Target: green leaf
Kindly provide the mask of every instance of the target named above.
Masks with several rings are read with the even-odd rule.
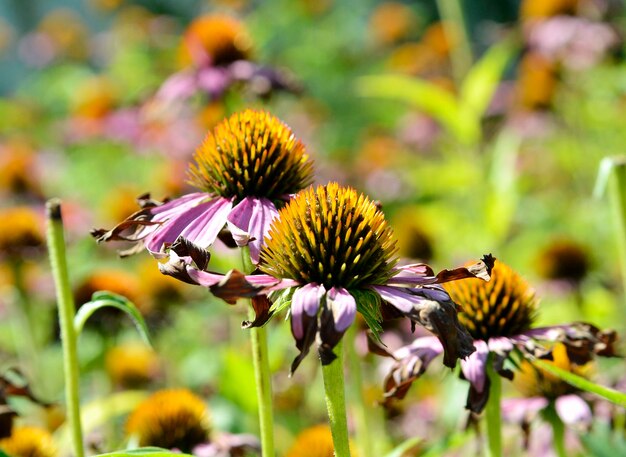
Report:
[[[468,110],[467,114],[480,119],[483,115],[488,106],[508,64],[516,52],[516,48],[511,41],[504,41],[502,43],[492,46],[474,66],[470,70],[461,85],[460,90],[460,102],[462,110]]]
[[[460,105],[453,94],[430,82],[401,75],[382,75],[362,77],[357,81],[357,91],[360,95],[368,97],[378,97],[403,101],[412,105],[433,118],[457,137],[459,141],[472,144],[480,140],[480,130],[479,119],[465,119],[466,116],[462,116]]]
[[[406,452],[412,449],[419,444],[423,439],[419,437],[413,437],[408,439],[389,452],[385,457],[403,457]]]
[[[295,291],[297,287],[289,287],[289,288],[274,292],[270,294],[270,298],[273,303],[269,311],[273,314],[277,314],[287,308],[291,306],[292,298]]]
[[[5,451],[0,450],[0,457],[10,457],[9,455],[4,452]]]
[[[357,307],[357,311],[361,314],[372,332],[375,339],[380,343],[380,333],[382,332],[381,321],[382,323],[381,306],[381,298],[376,292],[366,289],[356,289],[348,291],[355,299]]]
[[[134,304],[125,297],[108,291],[98,291],[93,294],[92,301],[86,303],[80,307],[75,316],[74,323],[76,334],[80,334],[87,320],[98,310],[102,308],[109,307],[116,308],[126,313],[133,321],[140,335],[147,345],[151,345],[147,326],[143,317]]]
[[[137,457],[141,456],[160,457],[192,457],[192,455],[173,452],[166,449],[159,448],[153,447],[145,447],[132,450],[117,451],[112,453],[100,454],[94,457]]]
[[[591,430],[586,433],[578,435],[589,455],[597,457],[610,457],[626,455],[626,439],[621,429],[617,426],[614,430],[607,424],[597,422]]]
[[[626,394],[613,389],[596,384],[582,377],[557,367],[544,361],[538,359],[533,362],[541,368],[555,376],[560,378],[569,384],[581,390],[592,393],[623,407],[626,407]]]

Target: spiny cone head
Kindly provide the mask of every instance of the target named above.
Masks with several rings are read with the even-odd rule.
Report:
[[[555,241],[545,248],[540,254],[538,264],[538,270],[540,275],[547,279],[569,281],[573,283],[578,283],[583,280],[589,270],[590,260],[584,247],[576,242],[564,239]]]
[[[387,224],[384,215],[372,201],[352,188],[342,187],[334,182],[325,186],[311,187],[299,193],[281,210],[278,218],[274,221],[266,238],[266,245],[261,254],[260,268],[266,273],[282,278],[290,278],[303,283],[323,284],[327,289],[333,286],[351,288],[369,284],[384,284],[391,276],[391,271],[396,262],[395,255],[396,248],[392,230]]]
[[[48,431],[35,427],[30,427],[24,426],[22,427],[14,427],[11,436],[0,440],[0,449],[11,457],[55,457],[59,454],[52,437]]]
[[[251,41],[244,26],[238,19],[225,15],[215,14],[213,15],[206,15],[196,19],[190,24],[185,32],[179,51],[179,58],[181,65],[187,66],[194,61],[194,47],[198,47],[205,53],[210,56],[212,65],[225,65],[235,61],[249,58],[251,53]]]
[[[177,448],[184,452],[189,452],[197,445],[208,442],[210,428],[208,410],[202,399],[185,389],[159,390],[138,406],[129,418],[126,427],[128,435],[137,437],[141,446],[155,446],[168,449]]]
[[[11,255],[15,255],[26,250],[40,248],[44,245],[43,221],[41,216],[32,209],[25,206],[19,206],[0,210],[0,253],[5,253]]]
[[[195,155],[189,171],[190,182],[197,187],[209,193],[242,199],[248,196],[263,197],[273,200],[281,199],[306,187],[312,181],[312,163],[306,153],[303,143],[298,140],[288,126],[274,116],[266,112],[249,109],[234,115],[218,124],[207,136]]]
[[[473,338],[486,340],[492,337],[517,335],[531,328],[536,313],[538,302],[533,291],[522,277],[504,263],[496,261],[489,283],[479,279],[468,279],[460,281],[455,281],[444,284],[445,289],[450,295],[453,301],[461,307],[462,311],[459,315],[459,320],[467,329]]]
[[[561,379],[534,365],[530,361],[523,360],[512,381],[518,390],[528,397],[535,397],[539,396],[551,399],[564,395],[576,392],[576,389]],[[574,364],[568,359],[566,346],[561,343],[557,343],[552,349],[553,360],[544,360],[544,362],[579,376],[587,378],[591,373],[594,366],[590,363],[583,365],[578,365]]]
[[[299,433],[294,443],[285,457],[335,457],[335,451],[330,427],[326,425],[316,425],[308,428]],[[356,456],[352,443],[350,443],[351,455]]]
[[[119,386],[130,389],[144,387],[159,374],[159,359],[155,352],[149,347],[144,344],[135,343],[112,347],[107,353],[105,359],[106,370],[111,380],[115,386]]]

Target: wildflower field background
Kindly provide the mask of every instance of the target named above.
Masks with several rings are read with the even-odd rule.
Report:
[[[284,273],[276,279],[298,280],[282,296],[273,282],[274,317],[266,323],[275,455],[291,457],[334,456],[319,350],[325,370],[332,350],[344,352],[347,418],[352,456],[375,457],[507,455],[626,456],[626,366],[623,359],[626,322],[626,6],[622,0],[358,0],[8,0],[0,3],[0,457],[77,456],[68,405],[67,375],[46,231],[46,200],[61,199],[71,293],[76,307],[100,301],[116,302],[89,315],[77,337],[82,442],[87,456],[150,446],[204,456],[261,456],[259,409],[250,334],[241,322],[258,318],[243,300],[228,305],[219,286],[196,279],[209,272]],[[131,243],[95,243],[117,238],[106,231],[126,220],[150,232],[162,203],[200,190],[237,204],[253,197],[271,217],[302,187],[331,183],[352,187],[370,198],[364,203],[348,192],[335,201],[360,208],[365,215],[381,210],[366,227],[383,246],[389,223],[402,264],[425,262],[436,272],[471,265],[483,257],[492,280],[468,267],[441,287],[432,270],[412,271],[411,294],[442,304],[451,297],[478,353],[495,339],[525,345],[501,351],[489,345],[478,376],[488,387],[476,389],[476,377],[457,363],[451,370],[434,357],[455,340],[456,313],[443,329],[392,302],[393,285],[407,285],[408,270],[390,273],[390,259],[366,286],[375,298],[328,280],[313,311],[297,308],[297,294],[317,281],[289,275],[275,266],[283,245],[272,243],[273,254],[258,254],[266,232],[220,220],[210,242],[208,268],[196,258],[169,276],[160,273],[190,254],[166,243],[121,259],[117,254]],[[250,142],[247,129],[237,137],[224,119],[254,119],[270,112],[254,142],[284,134],[271,160],[296,174],[291,178],[259,160],[259,173],[239,187],[222,177],[235,171],[209,154],[240,156]],[[613,390],[609,399],[544,371],[546,363]],[[347,270],[360,273],[376,262],[346,254]],[[312,336],[292,329],[292,323],[320,315]],[[411,352],[401,348],[429,336],[436,352]],[[307,232],[296,222],[284,245],[301,246]],[[546,326],[562,326],[563,334],[525,337]],[[325,240],[339,247],[351,219]],[[232,150],[206,139],[233,133]],[[390,304],[404,319],[388,319],[382,303]],[[267,181],[282,191],[263,201]],[[499,448],[493,433],[493,407],[498,411]],[[224,225],[232,234],[213,242]],[[313,266],[319,260],[293,249]],[[574,397],[569,409],[560,399]],[[290,375],[295,357],[301,365]]]

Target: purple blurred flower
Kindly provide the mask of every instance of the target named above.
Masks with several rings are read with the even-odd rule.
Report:
[[[473,337],[475,350],[467,359],[461,360],[461,374],[470,384],[466,407],[475,413],[482,411],[489,397],[490,380],[487,374],[487,363],[493,363],[494,369],[502,376],[512,380],[514,372],[504,367],[505,361],[515,352],[526,358],[552,358],[552,350],[541,343],[559,342],[565,345],[569,359],[574,363],[582,365],[590,361],[594,355],[614,356],[615,331],[602,331],[590,324],[578,323],[538,328],[531,328],[536,312],[537,302],[532,291],[518,274],[501,262],[496,262],[489,282],[470,280],[450,284],[446,286],[452,300],[462,308],[459,319]],[[395,362],[385,380],[385,395],[387,399],[404,397],[413,382],[421,376],[435,357],[444,351],[441,342],[431,337],[417,338],[410,344],[395,351],[389,351],[383,346],[372,344],[372,350],[380,355],[393,358]]]
[[[247,110],[232,116],[218,125],[197,151],[189,171],[191,183],[204,191],[188,194],[170,201],[156,202],[146,195],[139,198],[141,209],[110,230],[102,229],[92,230],[92,234],[99,242],[117,240],[134,242],[136,246],[120,254],[129,255],[145,247],[156,258],[167,257],[170,245],[180,237],[203,248],[211,246],[226,225],[231,236],[227,239],[239,246],[249,246],[252,262],[257,263],[262,242],[272,220],[277,214],[277,205],[281,205],[294,193],[310,183],[312,166],[303,144],[295,138],[289,127],[270,114],[262,111]],[[201,264],[204,269],[208,260],[208,252]]]
[[[568,67],[575,69],[582,69],[591,67],[603,58],[609,50],[619,42],[618,34],[608,25],[600,22],[594,22],[584,18],[568,16],[558,16],[546,20],[533,22],[528,26],[526,31],[528,44],[532,50],[539,52],[552,60],[561,62]]]
[[[208,272],[197,262],[190,264],[189,259],[197,258],[206,265],[201,249],[182,241],[173,246],[170,262],[162,267],[163,272],[209,288],[216,295],[228,301],[241,297],[256,297],[253,303],[257,318],[245,326],[261,326],[279,309],[290,306],[292,332],[300,353],[292,365],[292,373],[308,352],[314,341],[319,341],[319,352],[323,364],[330,363],[336,356],[332,351],[354,320],[358,310],[375,333],[380,330],[380,320],[384,317],[406,317],[435,334],[439,340],[445,366],[454,367],[457,358],[467,357],[473,350],[470,336],[457,320],[456,307],[440,283],[467,278],[488,280],[493,260],[492,256],[485,256],[482,261],[469,267],[443,271],[436,275],[429,266],[422,264],[395,267],[395,243],[381,211],[366,197],[352,189],[332,183],[326,186],[312,187],[299,193],[286,205],[272,224],[265,241],[258,268],[267,274],[245,276],[234,270],[225,276]],[[273,292],[274,306],[264,295]],[[175,259],[175,254],[184,260]]]

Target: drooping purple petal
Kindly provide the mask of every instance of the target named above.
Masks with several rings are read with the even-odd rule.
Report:
[[[475,350],[470,336],[466,329],[459,323],[455,304],[443,290],[424,288],[404,288],[384,286],[371,286],[384,300],[414,322],[418,323],[438,337],[444,348],[444,364],[449,367],[454,367],[458,358],[465,358]]]
[[[555,401],[555,408],[557,413],[563,422],[568,425],[581,424],[589,425],[592,420],[592,412],[588,404],[579,396],[575,394],[571,394],[558,397]]]
[[[164,248],[166,244],[172,244],[180,235],[193,243],[202,247],[206,247],[213,243],[226,222],[227,217],[232,208],[232,201],[218,196],[217,198],[193,206],[164,221],[162,225],[149,236],[145,241],[146,248],[157,258],[165,257]]]
[[[517,336],[511,338],[520,349],[537,357],[549,357],[550,349],[541,346],[540,341],[560,342],[565,345],[568,358],[575,364],[582,365],[592,360],[595,355],[610,357],[616,356],[616,346],[617,335],[614,330],[601,330],[593,325],[585,322],[577,322],[567,325],[560,325],[531,329]]]
[[[527,398],[508,398],[502,399],[501,406],[502,416],[504,420],[512,423],[525,424],[529,422],[543,409],[548,406],[549,400],[543,397],[529,397]]]
[[[384,381],[384,387],[385,405],[389,405],[392,398],[400,399],[404,398],[412,383],[420,377],[428,367],[431,361],[437,356],[443,352],[443,347],[436,337],[424,337],[418,338],[408,345],[391,352],[387,348],[370,337],[368,343],[371,352],[381,355],[393,358],[395,361]]]
[[[296,340],[302,339],[304,335],[303,322],[304,317],[316,317],[318,312],[321,300],[326,291],[323,285],[319,285],[311,283],[297,289],[293,294],[291,306],[291,318],[292,332]]]
[[[486,342],[482,340],[474,340],[474,346],[477,350],[466,359],[461,360],[461,367],[464,377],[474,386],[478,393],[482,393],[485,387],[486,371],[486,364],[489,353],[489,349]]]
[[[197,74],[196,73],[197,88],[203,91],[212,99],[220,97],[228,88],[232,83],[232,79],[227,69],[220,67],[208,66],[198,69]]]
[[[187,70],[183,70],[167,78],[160,88],[155,96],[156,101],[169,104],[172,103],[179,103],[191,97],[198,89],[198,83],[196,75],[194,71]]]
[[[319,345],[319,353],[322,364],[327,365],[331,363],[336,357],[333,351],[334,348],[339,342],[348,328],[354,321],[356,314],[356,302],[353,296],[345,289],[337,287],[332,287],[326,295],[326,301],[324,305],[320,316],[319,333],[320,344]]]
[[[332,311],[335,327],[338,332],[344,332],[354,321],[356,314],[356,302],[353,296],[344,288],[333,287],[328,291],[326,305]]]
[[[121,252],[121,256],[131,255],[139,251],[142,247],[144,241],[148,241],[155,233],[159,231],[168,220],[175,218],[199,205],[209,197],[206,193],[192,193],[170,201],[160,202],[151,199],[149,193],[138,197],[138,202],[142,209],[134,213],[110,230],[102,229],[92,229],[91,234],[98,242],[117,241],[127,241],[136,243],[135,247]]]
[[[269,230],[272,221],[278,214],[276,207],[268,198],[246,197],[239,204],[234,207],[229,216],[227,221],[229,229],[234,239],[238,246],[242,246],[249,245],[251,259],[255,264],[258,263],[259,255],[263,242],[265,236]]]

